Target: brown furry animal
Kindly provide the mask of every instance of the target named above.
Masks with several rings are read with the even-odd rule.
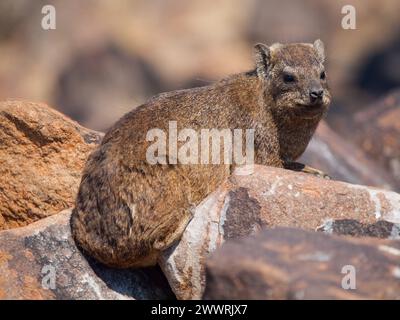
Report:
[[[208,86],[161,94],[124,116],[108,131],[99,147],[89,158],[84,171],[71,221],[72,232],[77,244],[92,256],[107,265],[119,267],[141,267],[155,264],[160,252],[170,246],[179,239],[192,216],[191,209],[219,186],[231,173],[232,165],[226,164],[213,165],[149,164],[146,160],[146,151],[150,144],[146,139],[146,134],[150,129],[159,128],[168,132],[169,121],[177,121],[178,129],[191,128],[198,130],[205,128],[255,129],[255,163],[316,173],[320,172],[294,162],[304,151],[320,120],[327,111],[330,99],[324,66],[324,50],[322,41],[318,40],[311,44],[275,44],[269,47],[260,43],[255,46],[255,71],[234,75]]]

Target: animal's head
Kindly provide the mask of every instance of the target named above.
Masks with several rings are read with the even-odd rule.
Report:
[[[325,57],[324,46],[321,40],[317,40],[312,44],[305,43],[291,44],[274,44],[270,46],[260,44],[254,45],[255,52],[256,68],[257,74],[261,81],[265,82],[265,89],[267,94],[272,97],[273,101],[272,109],[278,113],[289,113],[297,117],[308,118],[312,118],[320,116],[326,111],[331,101],[324,64]]]

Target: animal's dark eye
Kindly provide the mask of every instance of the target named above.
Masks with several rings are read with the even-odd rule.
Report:
[[[325,80],[326,76],[326,75],[325,71],[323,71],[320,76],[320,79]]]
[[[283,77],[284,82],[286,83],[290,83],[295,82],[295,79],[293,75],[289,74],[284,74]]]

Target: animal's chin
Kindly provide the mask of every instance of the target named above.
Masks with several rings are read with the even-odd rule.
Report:
[[[322,103],[318,104],[303,104],[297,103],[294,109],[294,110],[297,116],[304,118],[315,118],[321,116],[324,112],[326,108],[325,104]]]

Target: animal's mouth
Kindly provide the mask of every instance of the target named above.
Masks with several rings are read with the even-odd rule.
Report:
[[[314,117],[320,115],[324,112],[325,108],[325,106],[323,103],[313,104],[309,104],[297,103],[297,110],[296,110],[298,115],[303,116],[310,117]]]

